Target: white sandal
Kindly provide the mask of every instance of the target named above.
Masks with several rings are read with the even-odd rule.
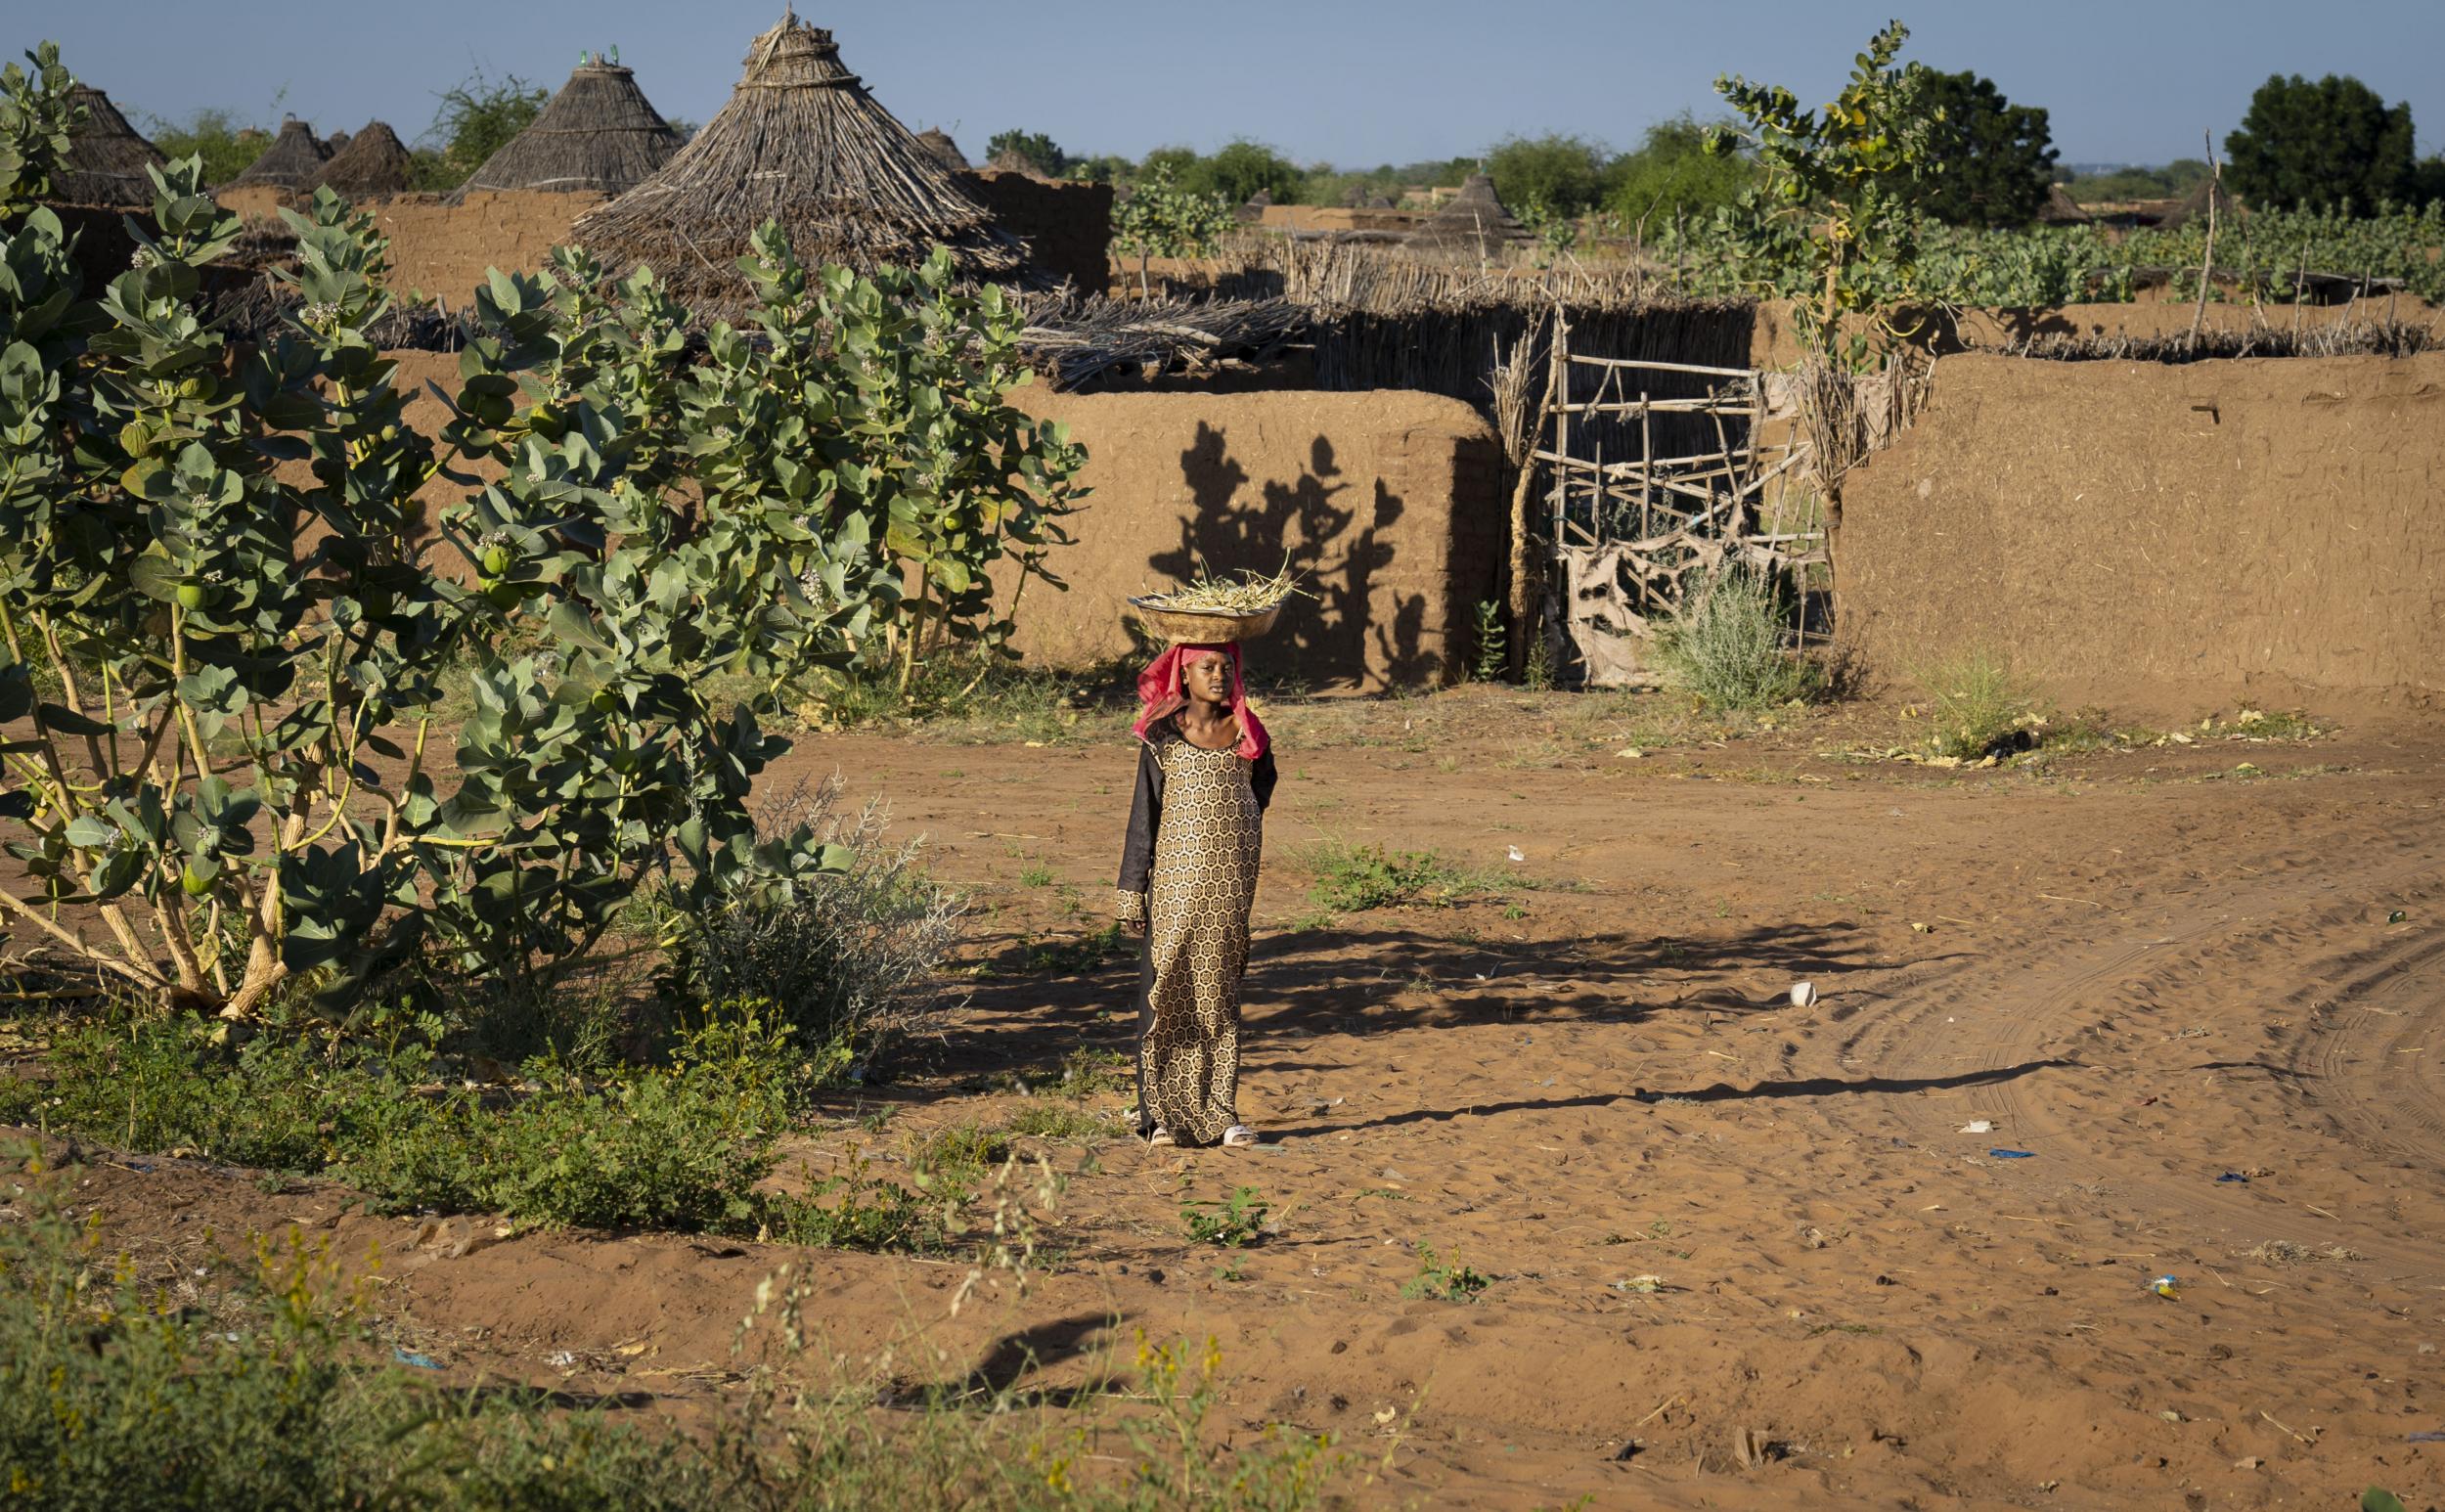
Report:
[[[1178,1142],[1174,1134],[1162,1126],[1158,1125],[1153,1127],[1146,1136],[1147,1142],[1150,1146],[1175,1146]]]
[[[1221,1142],[1224,1147],[1237,1147],[1254,1146],[1261,1142],[1256,1131],[1246,1125],[1234,1124],[1223,1133]]]

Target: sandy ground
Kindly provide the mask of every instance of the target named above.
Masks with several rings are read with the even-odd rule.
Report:
[[[289,1221],[332,1229],[338,1254],[379,1251],[393,1324],[459,1373],[510,1373],[686,1415],[722,1410],[734,1334],[761,1279],[785,1261],[817,1279],[822,1335],[850,1370],[1059,1389],[1125,1368],[1134,1336],[1217,1338],[1235,1435],[1280,1420],[1340,1436],[1356,1505],[2334,1507],[2381,1483],[2420,1507],[2444,1493],[2445,1378],[2445,739],[2431,720],[2371,712],[2307,742],[2200,741],[2063,759],[2042,773],[1949,771],[1843,757],[1907,737],[1892,709],[1858,709],[1736,741],[1620,751],[1646,727],[1578,707],[1465,691],[1419,701],[1279,709],[1281,770],[1248,987],[1241,1113],[1270,1139],[1254,1151],[1047,1148],[1062,1176],[1053,1269],[949,1309],[967,1266],[665,1236],[528,1233],[454,1254],[482,1224],[365,1218],[328,1185],[268,1194],[250,1174],[126,1156],[92,1165],[79,1191],[122,1240],[174,1247]],[[1031,949],[1077,940],[1103,922],[1133,766],[1123,743],[954,745],[858,735],[810,739],[778,778],[830,770],[884,795],[980,909],[965,1004],[897,1082],[843,1098],[797,1156],[818,1174],[861,1142],[886,1172],[911,1133],[1006,1119],[1073,1047],[1129,1045],[1133,958],[1073,975],[1025,968]],[[1534,883],[1453,904],[1313,918],[1301,850],[1323,836],[1439,853]],[[1178,1204],[1260,1187],[1280,1231],[1233,1258],[1184,1242]],[[1492,1278],[1475,1304],[1402,1299],[1424,1244]],[[1754,1469],[1734,1449],[1745,1432],[1769,1445]],[[897,1108],[879,1135],[853,1118]]]

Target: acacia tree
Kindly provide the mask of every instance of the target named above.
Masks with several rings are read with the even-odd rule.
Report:
[[[2378,94],[2356,78],[2330,74],[2313,83],[2300,76],[2271,76],[2255,93],[2242,125],[2225,139],[2233,192],[2253,207],[2273,209],[2331,207],[2348,203],[2365,213],[2385,202],[2402,200],[2415,191],[2414,129],[2408,103],[2388,108]]]
[[[1757,162],[1763,180],[1724,216],[1752,286],[1794,296],[1797,332],[1807,349],[1830,356],[1839,338],[1847,361],[1865,362],[1873,343],[1865,331],[1840,336],[1845,316],[1870,315],[1891,335],[1887,316],[1913,292],[1921,225],[1919,195],[1927,170],[1931,111],[1926,102],[1929,72],[1922,64],[1894,65],[1909,31],[1895,20],[1873,37],[1839,96],[1820,112],[1802,110],[1791,90],[1719,75],[1714,85],[1741,121],[1712,130],[1708,149],[1718,154],[1746,148]]]
[[[0,912],[54,963],[247,1015],[299,977],[343,1006],[397,963],[542,993],[584,956],[642,880],[660,875],[676,910],[704,914],[750,893],[804,886],[838,858],[809,833],[761,840],[745,803],[753,776],[779,750],[755,711],[801,668],[844,662],[879,632],[993,642],[1001,631],[979,586],[986,565],[1055,540],[1080,457],[1061,434],[1006,410],[1017,318],[993,295],[952,295],[947,261],[880,282],[804,271],[774,226],[755,242],[763,344],[717,325],[699,362],[682,335],[689,320],[644,269],[611,286],[583,251],[563,250],[542,275],[493,275],[478,295],[450,422],[431,438],[409,423],[395,370],[365,334],[389,307],[383,239],[328,190],[289,222],[298,238],[289,327],[252,350],[232,350],[202,303],[204,271],[238,240],[241,222],[203,194],[195,157],[162,169],[133,266],[88,299],[58,216],[33,205],[65,142],[67,76],[49,46],[0,79],[0,827],[22,879],[0,887]],[[439,476],[465,484],[437,525],[477,569],[471,588],[437,569],[417,494]],[[766,696],[718,704],[707,689],[713,672],[746,673]],[[473,713],[445,723],[444,690],[453,668],[469,668]],[[480,457],[500,469],[481,484],[461,466]]]
[[[2046,203],[2055,157],[2046,109],[2013,105],[1990,80],[1966,69],[1958,73],[1930,73],[1926,79],[1925,107],[1933,117],[1926,151],[1935,171],[1922,190],[1921,204],[1929,215],[1952,225],[1979,227],[2022,227],[2031,222]]]

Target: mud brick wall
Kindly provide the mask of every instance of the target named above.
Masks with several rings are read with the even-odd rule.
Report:
[[[1081,666],[1134,650],[1126,599],[1164,587],[1199,569],[1273,571],[1287,558],[1316,598],[1294,600],[1272,634],[1251,647],[1252,669],[1297,678],[1317,689],[1379,689],[1432,685],[1458,677],[1474,654],[1471,610],[1495,593],[1507,529],[1497,443],[1486,422],[1460,401],[1412,392],[1071,395],[1030,386],[1013,397],[1028,412],[1065,422],[1090,455],[1084,480],[1095,491],[1070,524],[1077,544],[1054,550],[1047,566],[1070,586],[1066,594],[1031,584],[1019,614],[1018,647],[1031,661]]]
[[[1968,645],[1994,648],[2064,695],[2171,703],[2226,692],[2273,701],[2320,691],[2430,694],[2445,687],[2445,352],[2416,357],[2209,361],[2184,365],[2040,361],[1964,354],[1936,362],[1931,402],[1915,426],[1846,481],[1835,552],[1837,632],[1873,672],[1899,681]]]

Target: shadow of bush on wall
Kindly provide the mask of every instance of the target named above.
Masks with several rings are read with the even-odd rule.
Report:
[[[1270,572],[1288,562],[1311,598],[1295,599],[1258,655],[1262,674],[1286,675],[1313,686],[1430,683],[1443,673],[1442,658],[1423,647],[1428,605],[1423,595],[1392,596],[1380,593],[1376,581],[1396,557],[1391,536],[1408,507],[1378,478],[1365,505],[1348,497],[1357,485],[1342,471],[1331,438],[1318,434],[1311,444],[1309,461],[1295,482],[1269,481],[1249,498],[1250,473],[1229,453],[1224,430],[1202,420],[1180,465],[1194,504],[1194,517],[1181,523],[1179,545],[1149,556],[1148,566],[1163,577],[1182,581],[1198,573]]]

